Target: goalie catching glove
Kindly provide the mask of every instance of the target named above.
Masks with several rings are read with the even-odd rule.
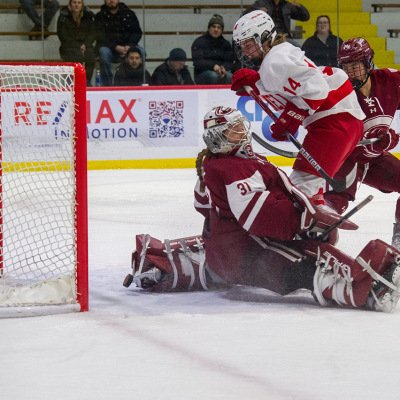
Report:
[[[301,218],[300,222],[299,233],[308,232],[322,232],[340,220],[342,217],[334,211],[322,205],[315,205],[311,199],[294,186],[292,192],[295,198],[295,206],[302,210]],[[337,228],[348,230],[354,230],[358,229],[358,226],[349,220],[344,220],[342,224]]]
[[[286,131],[293,135],[294,135],[305,118],[309,115],[307,111],[300,109],[295,105],[291,102],[287,102],[286,106],[284,110],[278,119],[275,123],[271,125],[272,137],[274,139],[277,141],[284,141],[288,140],[288,136]]]
[[[368,139],[378,138],[381,139],[377,142],[366,146],[367,150],[373,153],[380,154],[384,151],[388,151],[396,147],[399,142],[399,134],[392,129],[388,129],[387,127],[378,127],[366,133],[365,138]]]
[[[260,78],[259,73],[253,70],[249,69],[240,69],[234,73],[232,77],[232,81],[231,90],[236,91],[236,95],[241,96],[250,96],[243,87],[246,86],[250,86],[254,90],[257,95],[261,94],[255,84]]]

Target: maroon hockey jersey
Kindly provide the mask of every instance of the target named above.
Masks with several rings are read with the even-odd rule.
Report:
[[[251,151],[246,154],[237,152],[235,156],[231,155],[218,154],[205,159],[204,166],[204,179],[206,187],[206,197],[198,191],[199,184],[195,189],[195,208],[204,215],[204,211],[210,208],[214,209],[221,219],[232,219],[237,221],[240,227],[252,235],[272,237],[282,240],[291,240],[299,229],[300,219],[300,211],[294,207],[291,191],[292,184],[286,174],[274,165],[267,161],[265,157],[255,154]],[[246,147],[251,149],[250,144]]]
[[[363,122],[364,126],[364,135],[375,128],[380,127],[389,127],[393,120],[396,110],[400,109],[400,71],[386,68],[371,71],[371,92],[368,97],[363,95],[360,90],[356,90],[358,100],[361,107],[366,116]],[[380,156],[375,152],[368,151],[368,147],[364,146],[354,150],[353,156],[357,156],[357,162],[369,162],[371,159]]]

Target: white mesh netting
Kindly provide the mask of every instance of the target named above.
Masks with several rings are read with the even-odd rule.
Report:
[[[0,189],[2,238],[0,238],[0,248],[2,260],[0,264],[0,306],[13,306],[72,303],[76,302],[76,257],[75,198],[76,189],[74,163],[75,156],[74,105],[74,66],[28,66],[0,65],[1,159],[1,182]]]

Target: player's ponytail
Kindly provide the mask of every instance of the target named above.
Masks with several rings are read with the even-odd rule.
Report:
[[[273,47],[282,43],[286,42],[286,34],[277,34],[274,39],[273,43],[272,43],[271,47]]]
[[[199,177],[200,183],[200,192],[203,193],[205,192],[205,186],[203,176],[203,167],[202,169],[203,163],[203,159],[208,156],[212,155],[211,151],[207,148],[206,148],[199,152],[196,161],[196,166],[197,176]]]

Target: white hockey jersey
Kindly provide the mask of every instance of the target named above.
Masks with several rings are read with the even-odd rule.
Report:
[[[287,101],[291,102],[301,109],[308,110],[310,115],[302,122],[304,127],[317,120],[329,115],[346,112],[363,121],[365,115],[358,103],[356,94],[345,72],[338,68],[326,67],[317,67],[311,60],[307,58],[302,50],[288,43],[283,43],[273,47],[264,59],[259,70],[260,78],[256,85],[264,99],[278,112],[284,109]]]

